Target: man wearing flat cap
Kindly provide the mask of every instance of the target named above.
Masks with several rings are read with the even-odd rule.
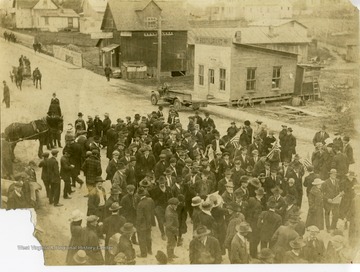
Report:
[[[168,206],[166,207],[165,214],[165,231],[167,239],[167,255],[170,261],[178,257],[174,254],[174,250],[176,246],[177,238],[177,237],[179,233],[179,219],[178,217],[177,208],[180,202],[179,202],[178,198],[173,198],[168,199]]]
[[[111,215],[104,219],[102,231],[105,236],[105,247],[109,246],[109,241],[111,236],[119,232],[121,227],[126,223],[126,219],[122,216],[119,214],[119,210],[122,208],[119,204],[118,202],[113,202],[109,209],[111,213]],[[105,264],[111,264],[112,262],[111,254],[109,254],[109,250],[105,248]]]
[[[57,158],[59,151],[56,149],[52,149],[54,150],[51,150],[52,157],[49,159],[48,164],[48,168],[50,175],[49,179],[50,181],[50,195],[49,202],[50,204],[54,204],[55,207],[62,206],[64,206],[63,205],[59,203],[60,193],[60,185],[61,187],[60,181],[61,183],[59,164]]]
[[[292,160],[292,157],[295,153],[296,155],[296,139],[294,135],[291,133],[293,132],[292,128],[288,128],[287,131],[287,133],[284,137],[281,146],[281,151],[280,155],[281,157],[281,161],[284,161],[285,159]]]
[[[81,235],[81,237],[83,249],[86,253],[89,258],[89,265],[102,265],[104,264],[104,260],[100,246],[98,234],[99,228],[99,224],[98,222],[99,218],[95,215],[91,215],[87,217],[87,225],[84,229]]]
[[[82,169],[86,178],[86,185],[88,189],[88,193],[89,192],[93,189],[95,185],[95,178],[101,176],[102,172],[101,163],[98,157],[97,156],[97,152],[98,152],[95,148],[92,152],[91,150],[91,155],[85,160],[82,166]]]
[[[88,204],[88,208],[87,215],[96,215],[101,223],[102,222],[103,222],[105,214],[105,208],[106,198],[105,189],[101,186],[104,181],[101,176],[99,176],[95,178],[95,186],[89,193]]]
[[[14,190],[10,191],[8,195],[7,206],[7,210],[16,209],[20,209],[27,208],[28,206],[27,202],[24,195],[22,191],[23,184],[22,181],[16,181],[14,185]]]

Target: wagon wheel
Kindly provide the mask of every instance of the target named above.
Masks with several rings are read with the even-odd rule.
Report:
[[[248,102],[249,105],[252,109],[254,107],[254,103],[251,97],[250,99],[249,97]]]
[[[157,105],[158,101],[158,100],[155,94],[151,95],[151,104],[153,105]]]
[[[244,108],[246,104],[245,100],[242,98],[240,98],[237,102],[237,107],[240,108]]]
[[[173,103],[175,110],[181,110],[182,104],[180,100],[179,99],[175,99]]]

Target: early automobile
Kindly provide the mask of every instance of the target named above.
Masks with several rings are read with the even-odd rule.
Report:
[[[195,111],[201,107],[206,107],[209,102],[205,99],[197,99],[193,97],[193,91],[189,90],[178,90],[172,89],[165,83],[157,90],[151,92],[151,103],[156,106],[160,102],[165,102],[169,103],[174,106],[175,110],[179,110],[183,107],[181,106],[192,107]]]

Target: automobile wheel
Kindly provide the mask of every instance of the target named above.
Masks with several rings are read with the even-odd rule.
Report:
[[[244,108],[245,106],[245,100],[241,98],[241,100],[240,98],[237,102],[237,107],[240,108]]]
[[[254,107],[254,103],[251,97],[250,99],[249,97],[248,102],[249,105],[252,109]]]
[[[175,99],[173,104],[176,111],[177,110],[181,110],[182,104],[179,99]]]
[[[153,105],[157,105],[158,101],[158,100],[155,94],[151,95],[151,104]]]

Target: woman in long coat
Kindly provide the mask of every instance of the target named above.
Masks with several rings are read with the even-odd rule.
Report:
[[[313,182],[312,184],[313,186],[310,191],[308,199],[309,203],[309,209],[307,218],[306,223],[306,227],[313,225],[317,226],[320,230],[324,230],[324,219],[323,198],[323,194],[321,190],[321,184],[325,182],[318,178],[316,178]]]

